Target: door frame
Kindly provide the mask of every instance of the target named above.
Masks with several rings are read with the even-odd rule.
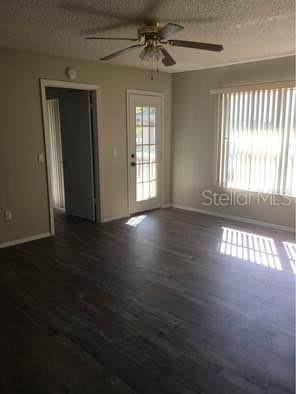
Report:
[[[165,120],[165,93],[155,92],[156,91],[137,90],[127,89],[126,94],[127,104],[127,167],[128,169],[127,174],[128,178],[127,182],[128,186],[128,205],[129,215],[135,214],[134,200],[133,202],[132,177],[132,170],[130,165],[131,143],[131,136],[130,129],[132,124],[131,111],[131,96],[136,95],[157,97],[161,99],[161,128],[159,136],[160,144],[160,159],[159,157],[160,164],[159,168],[160,188],[160,208],[163,204],[164,194],[164,176],[165,172],[164,163],[164,152]]]
[[[48,206],[50,222],[50,234],[55,235],[54,213],[52,196],[51,181],[51,171],[49,163],[49,147],[50,145],[46,103],[46,88],[50,87],[83,90],[90,92],[93,96],[95,104],[92,108],[93,110],[94,120],[93,124],[94,140],[93,150],[94,154],[94,169],[96,198],[95,202],[97,207],[96,212],[96,222],[102,222],[102,184],[103,186],[102,177],[102,96],[102,91],[100,87],[96,85],[64,81],[58,80],[40,79],[41,104],[42,114],[43,129],[45,148],[46,176],[47,178]]]

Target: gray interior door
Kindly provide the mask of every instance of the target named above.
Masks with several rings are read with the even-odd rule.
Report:
[[[93,147],[92,122],[90,100],[90,93],[86,91],[74,90],[69,90],[63,94],[60,107],[61,113],[62,145],[64,166],[65,204],[66,214],[76,216],[90,220],[94,222],[96,218],[95,203],[95,195]]]

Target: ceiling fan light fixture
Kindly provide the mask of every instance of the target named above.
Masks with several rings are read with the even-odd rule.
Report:
[[[143,61],[151,61],[158,62],[163,59],[163,55],[161,51],[161,47],[159,46],[152,45],[148,45],[144,47],[139,56]]]
[[[147,43],[147,44],[142,50],[139,55],[139,56],[142,61],[151,62],[151,75],[150,80],[154,80],[159,78],[159,62],[163,60],[164,56],[162,52],[163,47],[160,45],[155,45],[155,43]]]
[[[191,41],[170,39],[170,37],[184,29],[184,26],[170,22],[161,27],[157,21],[153,23],[149,23],[139,28],[137,38],[113,37],[109,38],[112,40],[123,40],[132,41],[137,43],[126,48],[117,51],[100,59],[103,61],[107,61],[126,53],[134,49],[142,49],[139,56],[142,61],[150,62],[152,66],[152,74],[155,73],[159,74],[159,63],[161,62],[166,67],[172,67],[177,63],[166,48],[172,46],[215,52],[219,52],[223,50],[223,45],[217,44]],[[97,40],[103,40],[108,39],[108,37],[86,37],[86,39]]]
[[[145,60],[146,56],[146,47],[144,47],[141,51],[139,55],[139,57],[141,60]]]

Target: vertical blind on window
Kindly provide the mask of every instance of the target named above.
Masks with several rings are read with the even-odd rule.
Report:
[[[222,93],[219,98],[220,120],[220,134],[219,185],[223,187],[261,192],[296,195],[296,123],[295,118],[296,88],[275,88],[273,89],[263,89]]]
[[[51,174],[51,185],[53,204],[54,208],[65,209],[64,183],[63,168],[62,144],[61,137],[60,115],[59,110],[59,103],[58,99],[48,99],[47,102],[48,128],[49,130],[49,149],[50,161],[49,159]]]

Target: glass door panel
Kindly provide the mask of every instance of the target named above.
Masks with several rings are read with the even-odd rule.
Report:
[[[136,145],[136,160],[137,176],[136,185],[137,183],[136,192],[136,200],[137,202],[157,197],[157,167],[156,132],[155,128],[156,124],[157,108],[152,106],[136,106],[136,128],[137,132]]]

